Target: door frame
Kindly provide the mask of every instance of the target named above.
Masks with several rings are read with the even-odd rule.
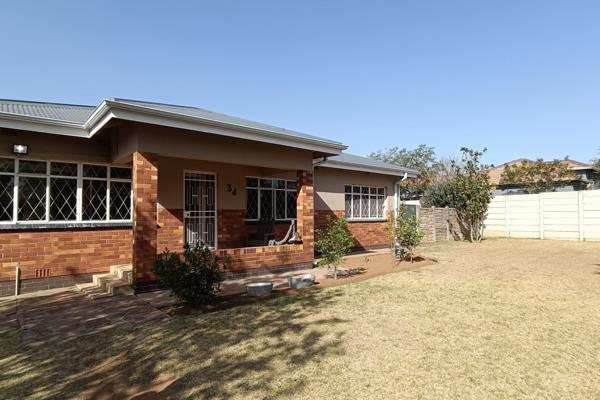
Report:
[[[185,229],[186,211],[185,207],[186,195],[186,173],[197,174],[203,174],[210,175],[214,176],[214,200],[215,204],[214,233],[215,242],[212,248],[216,250],[218,247],[218,178],[217,173],[209,171],[202,171],[198,170],[184,169],[182,176],[183,185],[182,189],[183,193],[182,201],[183,215],[183,240],[184,246],[186,243],[186,234]]]

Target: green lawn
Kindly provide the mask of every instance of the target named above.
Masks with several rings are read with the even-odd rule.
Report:
[[[137,393],[137,398],[316,399],[507,399],[553,398],[589,399],[600,398],[600,243],[585,243],[529,240],[490,240],[480,244],[452,243],[430,245],[421,252],[439,261],[422,269],[394,273],[355,284],[309,292],[300,296],[273,299],[257,305],[246,306],[207,315],[191,315],[127,330],[119,328],[74,339],[54,341],[44,346],[21,347],[19,332],[5,328],[0,336],[0,398],[128,398]]]

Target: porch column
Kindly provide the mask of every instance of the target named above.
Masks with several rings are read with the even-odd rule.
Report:
[[[297,229],[303,244],[305,253],[311,253],[311,258],[314,251],[314,200],[313,177],[313,171],[299,170],[297,172],[297,185],[298,189],[297,202]]]
[[[158,178],[158,154],[135,152],[133,156],[133,251],[132,256],[134,285],[144,282],[155,280],[154,269],[157,251],[157,233],[158,229],[157,220]]]

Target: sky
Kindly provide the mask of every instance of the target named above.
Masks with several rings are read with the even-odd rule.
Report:
[[[348,152],[360,155],[395,146],[413,148],[423,143],[434,147],[439,156],[456,156],[460,147],[489,148],[484,161],[497,164],[520,157],[553,159],[566,157],[587,162],[598,155],[600,143],[600,1],[515,0],[491,1],[282,1],[54,1],[0,0],[0,98],[98,105],[103,98],[120,97],[200,107],[340,141],[350,146]]]

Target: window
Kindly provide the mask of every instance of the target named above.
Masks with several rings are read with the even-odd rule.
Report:
[[[255,220],[271,218],[277,220],[288,220],[296,218],[296,202],[297,196],[296,181],[292,180],[246,177],[246,220]]]
[[[131,168],[126,168],[65,162],[24,160],[7,158],[0,158],[0,222],[27,222],[31,223],[40,222],[115,221],[131,221]]]
[[[385,201],[386,197],[385,192],[385,188],[381,187],[373,187],[353,185],[345,185],[345,214],[348,219],[385,219]]]

